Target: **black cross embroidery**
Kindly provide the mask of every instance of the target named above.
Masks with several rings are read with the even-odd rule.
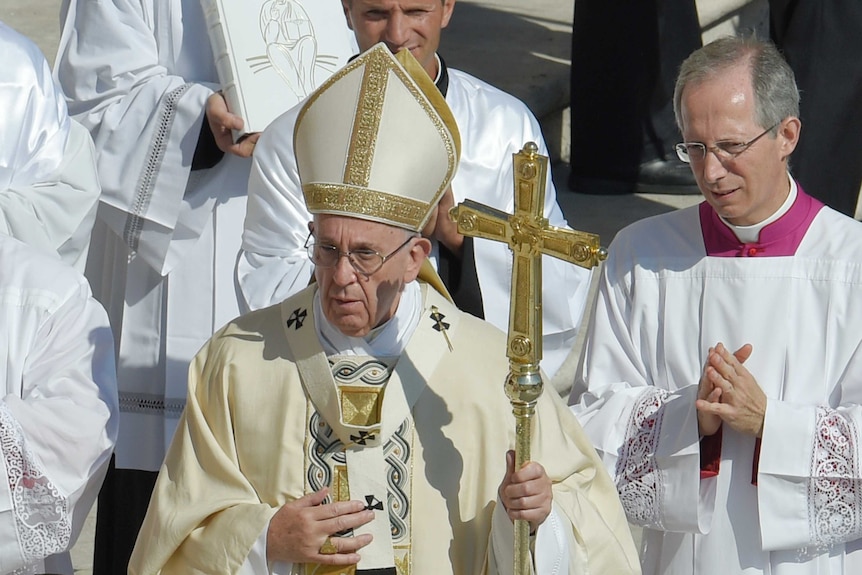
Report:
[[[297,308],[291,315],[287,322],[287,327],[294,327],[295,323],[295,330],[302,328],[304,322],[307,317],[308,313],[306,309],[301,309]]]
[[[375,434],[363,431],[360,431],[358,436],[354,435],[349,436],[352,441],[360,445],[366,445],[368,441],[373,441],[375,438]]]
[[[438,332],[442,332],[446,330],[450,327],[449,323],[443,321],[446,316],[440,312],[436,307],[432,307],[431,319],[435,321],[434,329],[438,331]]]
[[[435,322],[434,329],[443,334],[450,352],[454,350],[448,336],[447,330],[449,329],[450,325],[449,323],[443,321],[446,316],[440,312],[436,306],[431,306],[431,313],[430,318]]]
[[[367,504],[364,510],[383,510],[383,506],[382,502],[378,500],[372,495],[366,495],[365,498]]]

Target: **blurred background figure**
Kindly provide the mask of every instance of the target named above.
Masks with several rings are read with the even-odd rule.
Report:
[[[0,21],[0,108],[3,112],[0,116],[0,232],[13,236],[46,253],[58,255],[64,262],[83,272],[100,191],[96,170],[92,141],[86,129],[70,120],[64,99],[54,83],[45,57],[34,43]]]
[[[120,428],[114,462],[99,497],[95,542],[94,574],[114,575],[125,571],[157,474],[185,404],[189,361],[214,331],[240,313],[233,269],[239,252],[251,155],[259,134],[234,142],[231,131],[243,128],[241,118],[229,112],[222,96],[201,2],[180,0],[143,0],[139,2],[99,2],[64,0],[61,9],[62,32],[54,71],[68,99],[70,114],[88,128],[95,142],[102,192],[87,270],[96,298],[106,306],[117,341]],[[347,31],[340,9],[333,9],[333,20]]]
[[[671,103],[676,72],[683,59],[702,44],[697,7],[694,0],[644,0],[636,2],[609,2],[605,0],[576,0],[574,7],[574,20],[572,38],[571,93],[571,150],[569,187],[576,192],[595,194],[618,194],[638,192],[699,194],[689,167],[678,160],[672,148],[679,140]]]
[[[69,266],[83,267],[99,194],[91,139],[86,130],[69,119],[62,95],[56,90],[46,61],[40,50],[29,40],[0,21],[0,171],[0,311],[0,476],[0,570],[4,573],[47,573],[72,575],[73,570],[68,551],[76,541],[102,483],[117,433],[117,390],[112,337],[105,311],[93,298],[85,278]]]
[[[770,0],[770,35],[794,71],[801,94],[801,117],[804,127],[804,134],[793,156],[791,171],[806,191],[840,212],[861,219],[857,207],[862,175],[862,116],[859,112],[862,99],[862,3],[837,0]]]

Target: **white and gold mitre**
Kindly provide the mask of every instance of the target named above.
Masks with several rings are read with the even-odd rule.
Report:
[[[343,215],[385,223],[419,232],[423,228],[455,173],[460,152],[460,136],[453,116],[442,95],[409,50],[403,50],[395,57],[381,42],[356,58],[317,89],[307,100],[299,112],[294,133],[294,147],[303,193],[309,212]]]

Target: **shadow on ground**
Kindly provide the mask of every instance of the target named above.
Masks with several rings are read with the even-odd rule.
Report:
[[[632,222],[702,202],[702,195],[645,194],[593,195],[573,192],[566,187],[570,167],[564,163],[557,163],[552,168],[558,202],[570,226],[574,229],[600,234],[602,245],[608,246],[618,231]]]
[[[523,100],[537,117],[566,108],[569,101],[569,67],[571,44],[571,20],[560,21],[537,17],[527,17],[502,10],[458,1],[449,25],[443,32],[440,53],[451,67],[463,70]]]

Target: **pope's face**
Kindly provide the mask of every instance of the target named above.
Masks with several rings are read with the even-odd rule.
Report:
[[[319,286],[322,310],[328,321],[347,336],[362,337],[392,317],[396,311],[404,285],[416,279],[422,262],[430,251],[430,242],[426,239],[415,236],[405,246],[385,261],[382,267],[368,277],[357,272],[346,257],[339,257],[336,266],[327,268],[315,267],[315,277]],[[380,223],[342,216],[318,214],[310,226],[315,243],[333,246],[343,253],[355,250],[371,250],[385,256],[400,247],[413,235],[406,230]]]
[[[789,180],[786,174],[787,160],[798,142],[800,124],[798,118],[790,117],[784,119],[776,128],[777,134],[767,133],[736,157],[721,157],[709,150],[701,160],[692,161],[691,168],[701,191],[709,204],[723,217],[733,224],[743,226],[757,224],[765,220],[778,210],[789,193]],[[749,66],[740,64],[718,73],[713,77],[685,87],[681,101],[682,134],[685,142],[700,142],[711,148],[718,142],[749,142],[769,127],[760,126],[755,120],[754,96]]]
[[[383,41],[394,54],[405,48],[409,50],[433,80],[437,75],[437,64],[434,56],[439,46],[441,30],[448,25],[456,0],[341,0],[350,27],[354,31],[360,50],[364,51]]]

